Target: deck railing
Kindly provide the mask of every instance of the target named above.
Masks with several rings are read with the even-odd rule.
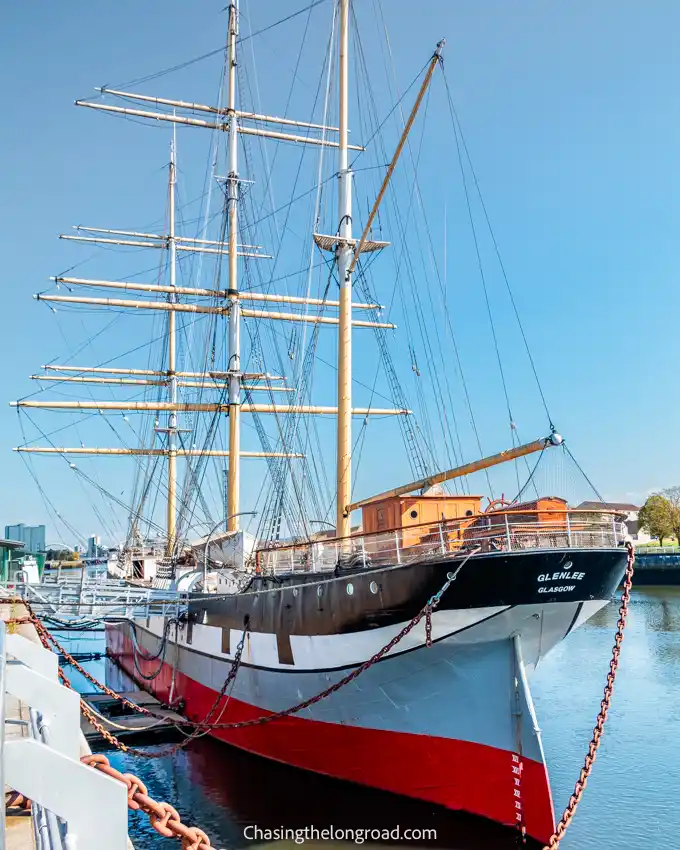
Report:
[[[263,574],[294,572],[324,572],[334,570],[338,567],[355,568],[396,565],[466,554],[476,549],[476,555],[494,552],[510,552],[523,550],[565,548],[609,548],[619,546],[625,539],[628,532],[620,514],[610,512],[545,509],[535,511],[518,509],[492,512],[475,516],[341,538],[323,539],[296,544],[261,549],[256,552],[252,566]]]
[[[39,616],[57,615],[81,620],[100,619],[106,617],[147,618],[153,615],[178,617],[186,605],[186,595],[175,591],[138,587],[122,581],[93,578],[88,576],[58,581],[49,578],[36,585],[24,583],[0,583],[0,595],[6,598],[19,597],[26,600]]]

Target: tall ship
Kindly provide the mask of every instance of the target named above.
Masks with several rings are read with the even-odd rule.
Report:
[[[121,325],[96,327],[70,363],[49,363],[35,376],[42,391],[13,403],[38,433],[17,447],[28,465],[36,454],[55,455],[89,488],[106,531],[122,513],[125,525],[110,570],[128,581],[184,591],[182,613],[107,624],[107,653],[146,689],[180,709],[220,741],[279,762],[488,818],[546,843],[556,827],[549,778],[528,679],[544,655],[609,602],[626,569],[625,524],[613,509],[575,510],[564,497],[538,489],[542,465],[572,456],[548,415],[535,440],[522,443],[511,411],[509,366],[522,355],[544,401],[538,374],[504,270],[505,309],[491,290],[481,232],[490,223],[443,65],[445,42],[434,40],[422,57],[393,55],[381,3],[317,2],[257,29],[231,0],[225,48],[146,77],[139,92],[106,86],[76,105],[138,123],[164,128],[171,139],[166,213],[158,227],[79,228],[65,239],[107,249],[108,278],[61,273],[37,298],[55,310],[85,308],[92,323],[105,307]],[[145,91],[151,84],[190,65],[194,74],[210,56],[220,61],[218,96],[212,105]],[[182,204],[179,164],[198,153],[199,137],[209,140],[202,195]],[[474,260],[453,288],[448,278],[447,233],[467,224]],[[456,177],[463,214],[452,215],[453,204],[429,204]],[[472,399],[486,411],[500,398],[502,428],[479,424]],[[87,429],[118,437],[115,447],[87,446],[79,437]],[[44,409],[71,417],[60,429],[44,430]],[[474,363],[461,354],[460,335],[475,348]],[[511,324],[521,340],[502,354]],[[400,91],[397,75],[410,68],[412,83]],[[129,264],[142,253],[146,269],[130,272]],[[86,347],[99,365],[80,366]],[[380,60],[389,71],[379,83],[375,65]],[[78,436],[71,446],[63,438],[69,425]],[[436,247],[443,229],[444,261]]]

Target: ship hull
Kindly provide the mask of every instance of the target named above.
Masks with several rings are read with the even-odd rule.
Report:
[[[514,563],[515,573],[526,571],[539,587],[548,587],[551,593],[536,593],[526,602],[504,602],[490,584],[486,599],[474,594],[469,607],[460,580],[467,568],[484,572],[493,556],[484,556],[465,566],[432,616],[432,646],[427,646],[423,619],[390,653],[337,692],[292,716],[240,729],[215,729],[210,733],[231,745],[290,765],[476,814],[510,826],[524,826],[531,837],[547,842],[554,827],[553,807],[541,739],[526,676],[545,653],[608,601],[625,568],[625,551],[575,552],[569,551],[570,569],[556,569],[568,560],[562,553],[522,553]],[[164,701],[183,700],[186,716],[201,721],[212,707],[227,674],[242,630],[230,627],[231,617],[248,605],[251,625],[230,700],[212,721],[233,722],[258,718],[284,710],[327,689],[381,649],[410,621],[398,605],[383,604],[382,621],[367,628],[351,628],[347,619],[352,609],[327,604],[336,591],[360,599],[362,580],[393,587],[391,593],[399,596],[398,583],[405,586],[404,597],[413,596],[419,580],[427,585],[432,577],[411,568],[384,570],[281,586],[243,594],[237,599],[198,599],[191,603],[197,616],[162,643],[163,621],[159,618],[107,626],[108,651],[125,671]],[[284,632],[280,613],[278,631],[259,631],[274,609],[289,613],[309,590],[334,617],[336,632],[307,616],[308,633]],[[367,604],[359,603],[353,621],[367,617]],[[437,565],[443,576],[451,573],[452,562]],[[144,658],[161,650],[157,661]],[[571,579],[551,578],[569,572]]]

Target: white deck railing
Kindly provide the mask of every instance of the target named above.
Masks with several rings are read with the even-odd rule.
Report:
[[[49,850],[84,850],[95,847],[99,850],[124,850],[127,846],[127,793],[124,784],[81,763],[80,700],[78,694],[58,682],[58,658],[55,654],[19,634],[7,634],[5,621],[0,621],[0,782],[31,800],[35,846]],[[2,850],[10,844],[4,817],[0,823],[0,846]],[[13,724],[15,734],[8,734],[7,724]],[[8,712],[8,703],[15,708]]]
[[[0,583],[0,593],[4,598],[20,597],[28,602],[39,616],[52,614],[80,619],[97,619],[105,617],[147,618],[152,615],[172,616],[177,617],[186,604],[186,595],[170,590],[140,587],[121,581],[77,576],[73,580],[65,579],[58,581],[47,577],[40,584],[14,583]]]
[[[542,510],[538,511],[506,510],[462,519],[444,520],[438,523],[413,526],[390,531],[356,535],[348,538],[334,538],[257,550],[254,565],[256,571],[266,574],[303,571],[308,572],[333,571],[337,566],[356,567],[390,566],[467,554],[473,549],[479,549],[478,554],[537,549],[576,548],[610,548],[620,545],[628,533],[620,515],[597,511]]]

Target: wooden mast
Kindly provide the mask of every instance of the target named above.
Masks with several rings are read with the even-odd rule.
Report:
[[[176,344],[176,311],[168,310],[168,399],[176,407],[168,412],[167,440],[168,444],[168,486],[167,509],[167,555],[172,556],[175,547],[176,533],[177,437],[178,430],[177,409]],[[175,201],[176,171],[176,163],[175,136],[173,132],[169,172],[169,224],[168,243],[170,274],[170,292],[167,300],[172,304],[177,302],[176,285]]]
[[[56,278],[60,283],[167,294],[166,301],[139,301],[61,296],[35,296],[49,301],[168,311],[168,371],[90,367],[49,366],[45,369],[69,372],[156,376],[168,387],[167,402],[58,402],[24,401],[13,403],[20,407],[112,411],[167,412],[167,438],[166,448],[147,451],[168,456],[167,553],[171,556],[177,544],[177,456],[192,456],[194,451],[177,448],[178,412],[186,411],[228,413],[228,450],[203,452],[209,456],[229,456],[225,511],[229,531],[239,530],[240,457],[297,456],[285,453],[240,452],[240,413],[337,414],[337,470],[336,475],[337,535],[342,537],[350,534],[352,415],[408,415],[411,411],[400,409],[352,408],[352,325],[367,328],[393,328],[392,323],[352,320],[352,309],[374,309],[377,305],[352,303],[352,274],[361,252],[379,250],[389,243],[369,241],[370,228],[439,57],[440,43],[359,242],[352,235],[352,173],[347,152],[364,148],[348,144],[349,80],[349,0],[337,0],[340,17],[339,62],[339,124],[337,141],[244,126],[249,121],[276,123],[333,132],[337,129],[236,110],[236,43],[238,35],[238,0],[230,0],[227,45],[228,74],[227,105],[219,108],[121,92],[110,92],[142,101],[227,116],[217,124],[173,114],[120,108],[106,104],[76,103],[110,112],[226,131],[227,137],[228,170],[226,181],[228,234],[226,242],[178,236],[175,232],[176,150],[173,137],[169,175],[169,225],[167,234],[83,227],[86,232],[116,237],[62,236],[75,241],[164,249],[169,253],[169,286],[129,282]],[[238,256],[267,258],[256,245],[238,245],[238,133],[246,133],[284,141],[338,148],[338,227],[334,237],[313,236],[319,248],[335,251],[340,289],[338,302],[266,293],[238,293]],[[240,404],[244,378],[286,380],[268,375],[243,376],[240,368],[240,317],[338,325],[338,407],[276,404]],[[228,360],[225,372],[178,372],[176,358],[177,333],[176,312],[228,314]],[[176,286],[177,251],[228,255],[228,289],[220,291]],[[219,389],[219,385],[178,380],[185,377],[225,379],[228,387],[227,403],[190,404],[179,401],[178,388],[184,384]],[[338,308],[339,317],[241,309],[241,299]],[[121,451],[81,447],[81,451],[47,447],[46,453],[137,454],[144,450]],[[179,303],[179,295],[225,298],[226,306]],[[57,380],[70,382],[133,383],[125,379],[68,376]]]
[[[228,339],[229,343],[227,368],[229,372],[228,402],[229,428],[229,456],[226,505],[227,511],[226,522],[228,531],[237,531],[239,526],[240,498],[240,418],[241,414],[240,341],[240,304],[238,292],[238,268],[237,245],[238,220],[237,216],[239,183],[238,174],[238,119],[236,113],[236,41],[238,26],[238,0],[233,0],[229,8],[228,69],[228,101],[227,114],[229,122],[228,139],[228,171],[227,186],[228,208],[229,276],[228,298],[230,307]]]
[[[340,0],[339,85],[339,147],[338,170],[339,238],[336,251],[339,289],[338,367],[337,468],[336,505],[336,533],[338,537],[347,537],[350,533],[350,513],[347,509],[351,496],[351,477],[352,357],[352,279],[350,267],[353,255],[352,246],[352,176],[348,161],[348,98],[349,0]]]

